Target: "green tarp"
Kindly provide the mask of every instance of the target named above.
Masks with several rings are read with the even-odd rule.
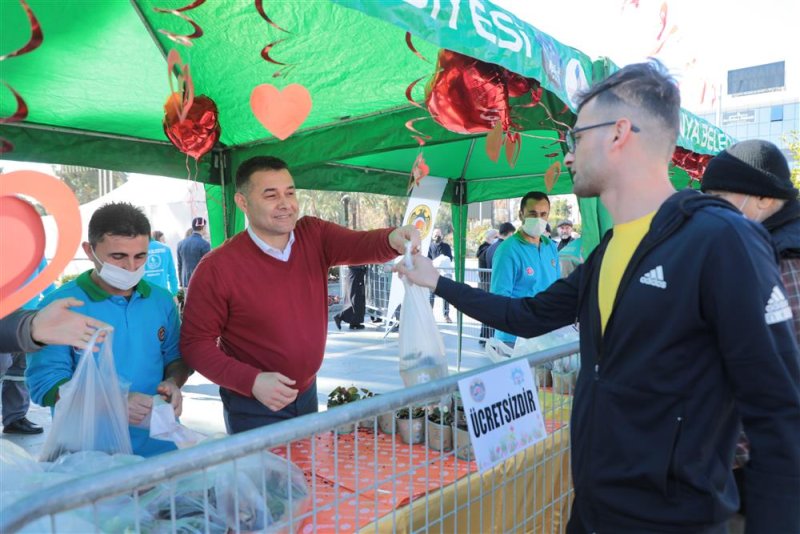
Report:
[[[32,52],[0,61],[0,78],[21,94],[30,110],[25,122],[0,125],[0,136],[15,144],[9,159],[87,166],[184,178],[195,173],[194,163],[170,145],[162,129],[163,105],[169,91],[165,53],[175,47],[190,66],[196,93],[210,96],[218,105],[222,135],[216,149],[201,160],[195,175],[208,185],[211,224],[225,225],[228,234],[240,227],[232,201],[232,172],[241,161],[255,154],[272,154],[288,160],[299,188],[406,195],[409,172],[420,148],[403,124],[428,113],[409,104],[404,93],[412,81],[423,78],[412,95],[418,102],[424,99],[424,83],[433,73],[439,47],[447,47],[537,79],[545,90],[542,103],[565,124],[574,122],[572,89],[605,76],[614,68],[608,61],[593,62],[579,51],[566,47],[502,9],[482,0],[443,2],[425,0],[262,2],[270,19],[291,33],[283,33],[266,23],[252,1],[208,2],[183,12],[204,31],[191,47],[174,44],[161,30],[188,35],[193,26],[174,14],[156,12],[154,8],[175,9],[189,4],[189,0],[73,0],[69,2],[30,0],[29,5],[41,24],[45,42]],[[457,204],[519,196],[532,189],[544,189],[543,174],[563,151],[558,134],[543,107],[516,109],[514,117],[524,134],[520,158],[514,169],[503,160],[491,162],[485,154],[485,134],[470,136],[451,133],[428,119],[414,124],[430,138],[422,151],[433,175],[451,179],[444,200]],[[282,88],[291,83],[303,84],[313,96],[313,110],[298,132],[283,142],[271,136],[253,116],[248,102],[253,87],[266,82]],[[30,26],[19,1],[0,0],[0,55],[22,47],[30,37]],[[687,114],[681,145],[705,154],[720,150],[725,135]],[[603,228],[591,202],[582,204],[585,231],[597,225],[595,240]],[[16,103],[8,90],[1,88],[0,116],[12,115]],[[571,192],[570,175],[564,170],[553,190],[554,194]],[[277,40],[270,57],[289,65],[281,67],[263,60],[261,49]],[[413,45],[433,64],[420,59],[405,45],[406,30],[413,35]],[[683,187],[690,181],[682,170],[674,169],[675,184]],[[456,231],[463,246],[466,217],[459,217]]]

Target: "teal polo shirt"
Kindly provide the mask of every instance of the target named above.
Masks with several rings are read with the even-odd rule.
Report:
[[[540,292],[546,289],[560,277],[560,266],[557,246],[548,236],[541,236],[539,246],[532,244],[527,241],[520,230],[510,238],[504,241],[498,246],[492,261],[492,270],[490,292],[496,294],[516,298],[533,297]],[[510,344],[516,343],[516,336],[499,330],[495,330],[495,338]]]
[[[121,383],[128,383],[130,391],[155,396],[157,385],[163,380],[165,367],[179,358],[179,317],[172,297],[167,290],[140,281],[130,297],[110,295],[91,279],[91,269],[48,295],[42,302],[42,307],[59,298],[73,297],[84,302],[83,306],[71,308],[75,311],[105,322],[113,326],[113,350],[115,366]],[[58,387],[71,379],[82,351],[63,345],[51,345],[27,356],[26,382],[32,399],[39,405],[54,406]],[[176,449],[174,443],[149,439],[149,430],[129,427],[134,454],[149,456]]]

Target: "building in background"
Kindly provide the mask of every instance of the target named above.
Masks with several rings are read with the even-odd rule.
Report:
[[[800,81],[796,72],[800,65],[783,60],[770,63],[728,70],[726,82],[712,87],[712,95],[705,94],[705,98],[714,109],[697,110],[697,114],[719,127],[737,140],[758,139],[767,140],[780,147],[792,167],[800,167],[800,161],[794,159],[788,148],[788,139],[794,134],[800,134],[800,100],[797,96],[800,88]]]

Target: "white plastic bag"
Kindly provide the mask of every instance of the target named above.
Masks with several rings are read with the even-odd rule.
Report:
[[[225,521],[231,531],[289,532],[288,523],[290,516],[295,519],[307,510],[311,502],[309,489],[304,474],[296,465],[281,457],[267,451],[224,464],[214,469],[216,474],[214,487],[216,511]]]
[[[115,368],[112,350],[113,342],[113,331],[109,328],[97,354],[93,350],[101,330],[96,331],[81,356],[71,379],[59,388],[60,399],[57,403],[51,429],[40,455],[40,461],[51,461],[66,453],[82,451],[100,451],[110,454],[133,454],[128,425],[127,400],[127,388],[121,385]]]
[[[132,426],[148,430],[151,438],[166,441],[174,442],[178,448],[188,448],[208,438],[203,434],[190,429],[180,423],[175,415],[174,410],[171,404],[163,400],[162,396],[157,394],[152,397],[153,404],[150,412],[141,423]]]
[[[517,357],[531,354],[551,348],[557,347],[579,340],[579,330],[573,325],[569,325],[534,338],[517,338],[511,357]]]
[[[428,289],[411,284],[404,280],[405,294],[400,313],[399,342],[400,357],[399,362],[399,370],[405,386],[409,386],[428,382],[446,377],[448,373],[447,361],[443,341],[436,325],[433,312],[430,306],[430,294]]]
[[[514,349],[499,339],[492,337],[486,340],[485,351],[490,360],[494,363],[507,362],[510,358],[515,357],[513,353]]]

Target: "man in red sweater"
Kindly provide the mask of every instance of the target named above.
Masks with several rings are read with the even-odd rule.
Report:
[[[411,241],[413,252],[419,252],[420,235],[414,226],[358,232],[312,217],[297,218],[299,209],[294,182],[285,162],[277,158],[260,156],[244,161],[237,170],[235,203],[248,217],[249,227],[204,257],[193,274],[192,289],[187,298],[181,332],[180,348],[184,359],[191,367],[220,386],[226,426],[229,433],[236,433],[317,411],[316,375],[323,358],[327,332],[327,273],[332,265],[383,263],[403,253],[406,241]]]

